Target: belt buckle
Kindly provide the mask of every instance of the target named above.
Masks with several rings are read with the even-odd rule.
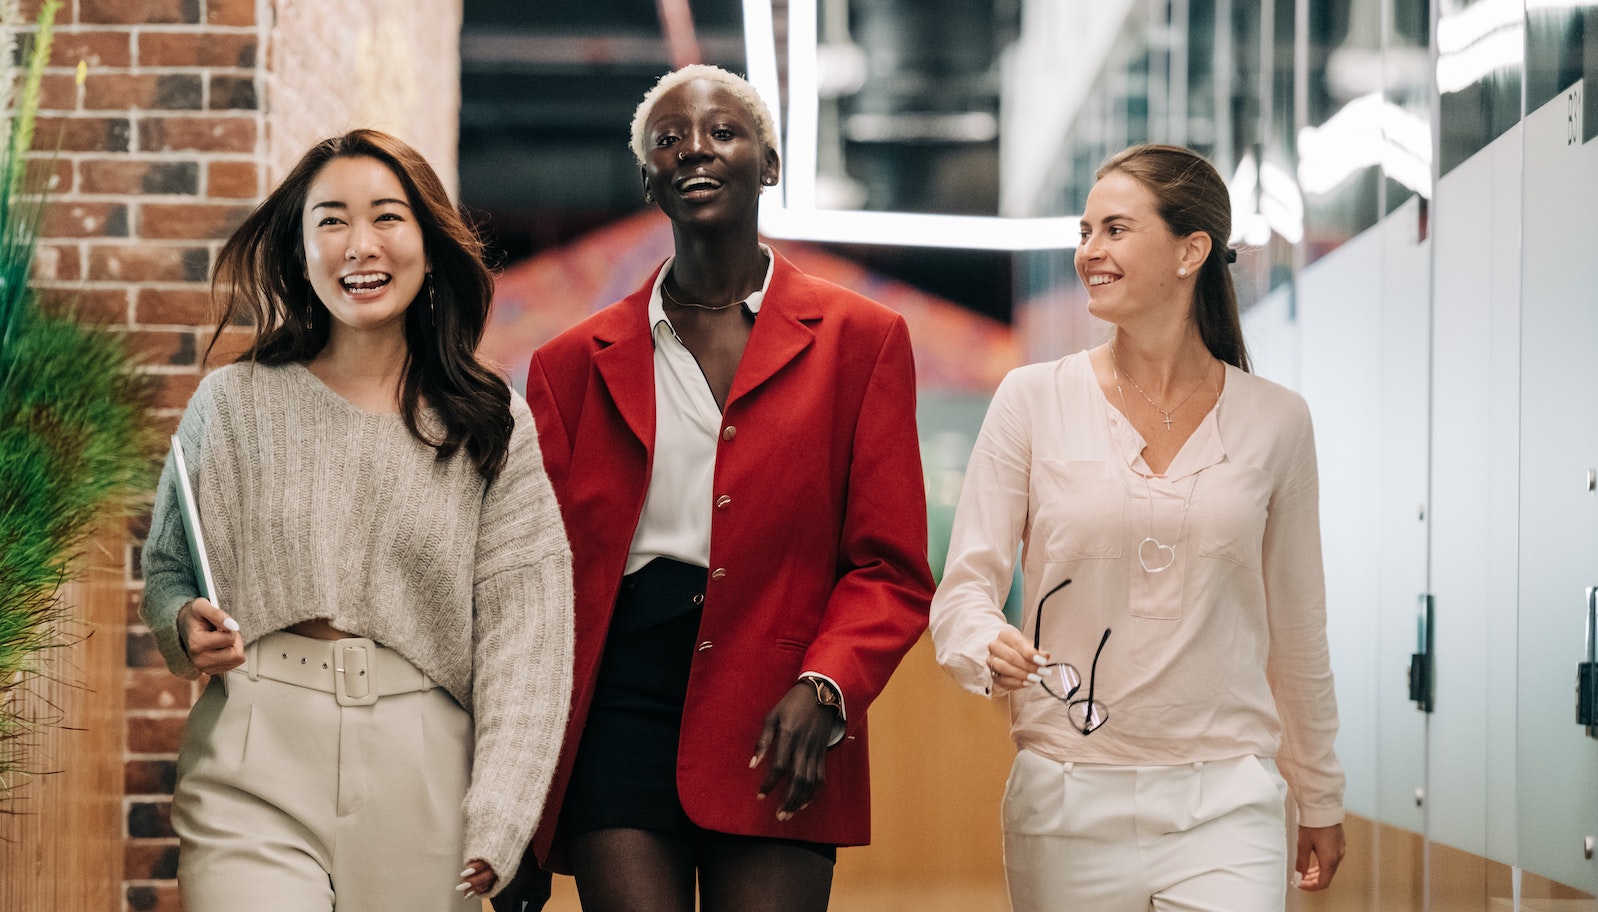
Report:
[[[378,689],[374,680],[376,643],[366,638],[345,638],[333,642],[335,667],[334,690],[337,703],[341,706],[365,706],[375,704],[379,696]]]

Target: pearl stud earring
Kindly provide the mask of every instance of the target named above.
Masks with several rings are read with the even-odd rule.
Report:
[[[1187,267],[1180,267],[1178,271],[1179,277],[1186,277],[1188,273]]]

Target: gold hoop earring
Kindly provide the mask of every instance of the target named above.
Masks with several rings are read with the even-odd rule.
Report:
[[[429,272],[426,275],[426,281],[428,293],[429,311],[430,318],[436,321],[435,292],[433,273]]]
[[[308,333],[314,330],[314,314],[316,299],[314,292],[308,296],[306,318],[306,330]]]

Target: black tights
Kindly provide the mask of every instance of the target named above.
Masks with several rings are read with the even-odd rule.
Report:
[[[700,895],[700,912],[825,912],[829,899],[834,863],[824,855],[800,845],[702,831],[694,836],[635,829],[611,828],[580,834],[569,839],[570,853],[583,912],[694,912],[696,872]]]

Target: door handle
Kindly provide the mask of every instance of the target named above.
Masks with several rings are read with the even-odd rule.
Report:
[[[1587,603],[1585,631],[1585,642],[1586,652],[1585,661],[1578,664],[1576,724],[1584,726],[1589,737],[1598,738],[1598,585],[1586,589]]]
[[[1425,713],[1433,713],[1435,706],[1435,669],[1433,660],[1434,638],[1433,626],[1434,616],[1434,596],[1425,592],[1418,597],[1417,618],[1417,651],[1412,654],[1408,673],[1409,685],[1409,699],[1416,703],[1418,709]]]

